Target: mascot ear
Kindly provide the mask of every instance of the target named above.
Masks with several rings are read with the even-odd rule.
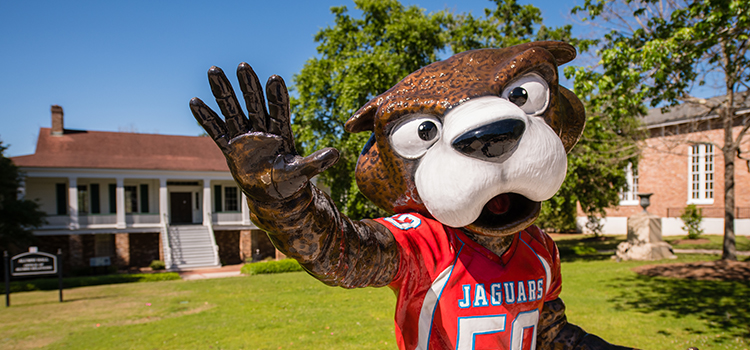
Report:
[[[542,42],[531,42],[530,44],[533,46],[538,46],[542,47],[551,53],[555,57],[558,67],[573,60],[576,56],[576,51],[574,47],[569,44],[564,42],[554,41],[544,41]]]
[[[559,85],[560,103],[560,109],[563,116],[563,124],[561,130],[560,137],[567,153],[571,151],[582,135],[586,121],[585,110],[583,104],[573,92]]]
[[[375,115],[378,109],[378,105],[374,98],[358,110],[355,114],[351,116],[345,124],[345,130],[350,133],[356,133],[364,131],[374,131],[374,123]]]

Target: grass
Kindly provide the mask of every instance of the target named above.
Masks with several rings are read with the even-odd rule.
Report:
[[[679,249],[716,249],[721,250],[723,246],[723,235],[708,235],[704,234],[699,236],[699,239],[708,239],[709,243],[691,243],[691,240],[687,240],[687,236],[665,236],[663,240],[673,245],[674,248]],[[736,249],[739,251],[750,251],[750,239],[745,236],[736,236]],[[680,245],[675,243],[680,240]]]
[[[3,349],[277,349],[396,349],[393,320],[395,297],[388,288],[347,290],[328,287],[301,272],[206,280],[119,284],[76,288],[65,290],[66,303],[57,303],[57,291],[36,291],[12,294],[12,307],[0,310],[0,339]],[[648,349],[685,349],[690,346],[706,349],[750,349],[750,285],[744,282],[698,281],[643,277],[632,272],[631,268],[653,262],[614,262],[605,254],[595,253],[596,249],[617,246],[618,237],[601,241],[561,240],[563,287],[562,299],[566,301],[568,320],[614,343]],[[719,256],[689,254],[679,255],[679,259],[659,262],[670,263],[716,260]],[[586,246],[596,247],[593,254]]]
[[[615,262],[607,260],[580,260],[563,264],[563,292],[561,296],[568,306],[568,318],[570,322],[580,325],[589,332],[596,334],[611,342],[646,349],[684,349],[693,346],[703,349],[750,349],[750,287],[747,282],[697,281],[639,276],[630,270],[634,267],[654,262]],[[679,259],[659,262],[670,263],[716,260],[718,256],[691,254],[679,255]]]
[[[65,291],[66,303],[58,303],[56,291],[40,291],[12,294],[12,307],[0,311],[0,339],[3,349],[45,348],[50,349],[252,349],[395,349],[392,320],[395,297],[388,289],[368,289],[348,290],[328,287],[301,272],[293,273],[191,281],[174,281],[112,285],[77,288]]]

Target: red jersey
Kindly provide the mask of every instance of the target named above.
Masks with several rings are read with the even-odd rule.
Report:
[[[400,349],[496,349],[519,350],[536,349],[537,322],[544,302],[557,299],[561,290],[559,254],[553,240],[534,225],[516,234],[511,246],[501,257],[468,238],[458,229],[451,228],[413,212],[376,220],[391,230],[399,245],[400,253],[399,271],[390,286],[398,295],[395,317],[397,341]]]

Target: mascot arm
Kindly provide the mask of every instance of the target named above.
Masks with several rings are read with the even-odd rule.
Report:
[[[537,338],[537,349],[572,350],[629,350],[634,349],[610,344],[597,336],[587,333],[582,329],[574,324],[568,323],[565,314],[565,306],[562,299],[558,298],[551,301],[545,302],[542,312],[540,316]]]
[[[311,184],[309,180],[338,161],[338,150],[331,148],[322,149],[306,157],[300,156],[296,150],[290,124],[289,95],[283,80],[278,76],[271,76],[266,85],[268,109],[256,74],[248,64],[241,63],[236,71],[248,112],[246,117],[229,82],[219,67],[209,68],[208,77],[212,92],[225,120],[197,98],[191,99],[190,108],[195,118],[222,151],[235,181],[247,196],[253,222],[268,233],[274,244],[280,251],[298,260],[307,271],[326,284],[346,287],[385,286],[393,279],[398,269],[398,250],[394,237],[385,227],[371,220],[353,221],[341,214],[327,195]]]

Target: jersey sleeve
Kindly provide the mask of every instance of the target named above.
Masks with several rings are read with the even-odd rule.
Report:
[[[431,284],[431,279],[439,274],[441,267],[445,265],[445,259],[452,260],[453,255],[450,242],[442,226],[439,222],[429,219],[415,213],[398,214],[391,217],[375,219],[390,230],[397,242],[399,253],[399,267],[396,276],[389,286],[396,290],[416,288],[424,285],[427,289]]]
[[[530,236],[541,244],[549,255],[545,259],[549,265],[550,269],[550,284],[546,295],[545,302],[558,299],[561,292],[562,286],[561,267],[559,251],[556,244],[552,238],[544,232],[534,225],[533,225],[526,229]]]

